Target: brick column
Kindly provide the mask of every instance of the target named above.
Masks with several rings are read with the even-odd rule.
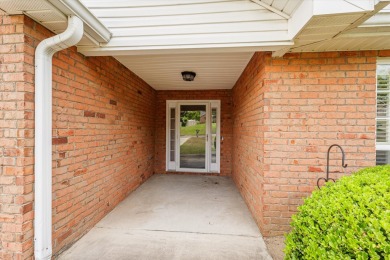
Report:
[[[24,16],[7,16],[0,13],[0,138],[1,142],[0,149],[0,201],[1,205],[0,212],[0,231],[1,235],[0,254],[0,259],[23,259],[32,254],[32,243],[33,233],[32,229],[33,211],[32,201],[33,197],[33,143],[34,111],[33,60],[32,56],[33,50],[24,34]]]

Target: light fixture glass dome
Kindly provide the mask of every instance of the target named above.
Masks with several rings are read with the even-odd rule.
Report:
[[[191,71],[185,71],[181,72],[183,80],[186,81],[193,81],[196,75],[196,73]]]

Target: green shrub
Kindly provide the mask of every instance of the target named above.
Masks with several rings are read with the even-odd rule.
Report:
[[[303,205],[298,208],[298,213],[292,217],[292,231],[286,236],[286,259],[390,259],[390,165],[366,168],[350,176],[344,177],[335,183],[329,182],[319,190],[314,191],[310,197],[305,200]]]

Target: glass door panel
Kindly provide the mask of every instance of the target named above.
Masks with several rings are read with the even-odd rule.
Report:
[[[199,169],[206,170],[206,139],[207,135],[206,112],[206,105],[180,105],[180,155],[179,162],[180,168],[191,169]]]
[[[170,134],[170,161],[173,162],[175,161],[175,124],[175,116],[176,118],[175,112],[175,108],[171,108],[170,111],[170,120],[169,124]]]
[[[212,108],[211,111],[211,163],[216,163],[217,151],[217,110],[216,108]]]

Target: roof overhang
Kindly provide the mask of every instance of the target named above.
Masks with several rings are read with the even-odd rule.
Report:
[[[288,34],[288,19],[302,0],[291,1],[275,0],[275,4],[282,3],[283,12],[274,7],[258,0],[238,0],[234,1],[218,0],[203,0],[181,1],[174,0],[160,1],[155,0],[147,1],[104,1],[82,0],[89,10],[105,24],[114,35],[108,43],[97,46],[89,45],[79,45],[78,50],[82,53],[89,56],[112,55],[135,55],[177,53],[189,52],[207,49],[230,52],[234,47],[238,52],[247,51],[273,51],[284,48],[293,44]]]
[[[386,0],[365,1],[363,0],[356,1],[348,0],[333,0],[330,6],[329,1],[317,0],[310,0],[301,5],[297,12],[300,12],[300,8],[305,8],[308,15],[312,11],[312,15],[305,16],[310,18],[293,37],[294,45],[287,51],[296,52],[313,52],[336,51],[373,50],[390,49],[390,12],[388,8],[390,1]]]
[[[173,0],[135,0],[131,1],[117,0],[37,0],[33,1],[17,0],[0,0],[0,8],[11,14],[26,14],[55,33],[59,33],[65,30],[67,15],[78,15],[85,23],[85,36],[78,46],[78,51],[87,56],[113,56],[157,89],[179,88],[184,89],[203,89],[212,85],[225,88],[231,88],[254,51],[272,51],[274,56],[282,56],[287,52],[329,51],[344,50],[390,49],[390,9],[386,9],[390,0],[217,0],[193,0],[189,1]],[[191,65],[199,71],[206,71],[197,75],[198,83],[193,82],[184,86],[179,83],[181,69],[191,70]],[[147,63],[153,64],[153,69],[147,70]],[[152,76],[159,77],[161,81],[154,81]],[[217,84],[222,80],[226,80],[224,84]],[[207,54],[210,58],[207,65]]]
[[[24,14],[41,24],[56,34],[62,33],[67,27],[67,16],[74,15],[80,18],[84,24],[84,36],[80,43],[95,46],[99,45],[102,43],[107,43],[111,38],[111,32],[101,23],[99,19],[94,16],[79,0],[36,0],[32,1],[20,0],[0,0],[0,8],[10,15]]]

